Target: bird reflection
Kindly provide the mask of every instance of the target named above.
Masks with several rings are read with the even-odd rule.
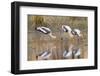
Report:
[[[81,48],[78,47],[80,46],[71,45],[70,44],[69,49],[65,50],[63,53],[63,58],[66,59],[80,59],[81,57]]]
[[[73,50],[73,56],[74,54],[73,58],[75,59],[76,58],[78,58],[78,59],[82,57],[80,57],[81,53],[81,49],[79,48]]]
[[[59,58],[59,55],[62,55],[63,58],[61,59],[80,59],[81,57],[81,48],[79,46],[73,45],[72,44],[67,48],[69,49],[61,50],[63,53],[58,55]],[[52,60],[53,59],[53,55],[56,55],[54,54],[53,54],[55,51],[54,49],[54,51],[47,50],[40,52],[37,56],[37,60]],[[57,55],[58,51],[57,50],[56,52]]]
[[[63,57],[64,59],[68,59],[72,58],[72,51],[73,45],[70,45],[68,50],[65,50],[63,53]]]
[[[52,55],[50,51],[46,50],[48,51],[44,51],[37,56],[37,60],[49,60],[51,55]]]

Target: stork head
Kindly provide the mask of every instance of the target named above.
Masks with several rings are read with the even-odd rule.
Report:
[[[72,28],[71,30],[70,26],[66,25],[62,25],[62,28],[64,32],[71,32]]]

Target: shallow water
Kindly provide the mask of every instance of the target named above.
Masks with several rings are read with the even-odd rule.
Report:
[[[38,34],[36,33],[38,32],[28,32],[28,59],[29,61],[36,60],[52,60],[67,59],[83,59],[87,58],[88,53],[87,50],[87,45],[84,45],[84,42],[80,41],[78,43],[77,39],[69,39],[69,37],[66,37],[65,34],[61,35],[63,34],[56,32],[58,33],[52,33],[57,36],[55,39],[51,38],[47,35],[41,34],[42,33]],[[47,51],[48,52],[47,55],[46,55],[43,57],[42,57],[44,52],[45,55]]]

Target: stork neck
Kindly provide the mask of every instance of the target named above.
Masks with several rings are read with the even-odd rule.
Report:
[[[70,37],[73,37],[73,33],[72,35],[71,31],[67,32],[69,33]]]
[[[53,36],[52,33],[49,33],[49,36],[53,37],[51,38],[56,38],[56,36]]]

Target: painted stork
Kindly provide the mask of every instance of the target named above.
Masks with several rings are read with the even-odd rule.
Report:
[[[37,27],[36,30],[43,33],[48,35],[52,38],[56,38],[56,36],[52,35],[52,32],[49,28],[41,26],[42,27]]]
[[[74,30],[73,32],[71,28],[69,27],[71,26],[66,25],[62,25],[62,30],[67,33],[68,33],[71,38],[74,37],[73,33],[74,35]]]
[[[68,33],[69,36],[68,36],[71,41],[75,41],[75,38],[78,42],[79,43],[81,38],[83,37],[81,31],[78,29],[71,29],[70,26],[66,25],[62,25],[62,30],[67,33]]]

